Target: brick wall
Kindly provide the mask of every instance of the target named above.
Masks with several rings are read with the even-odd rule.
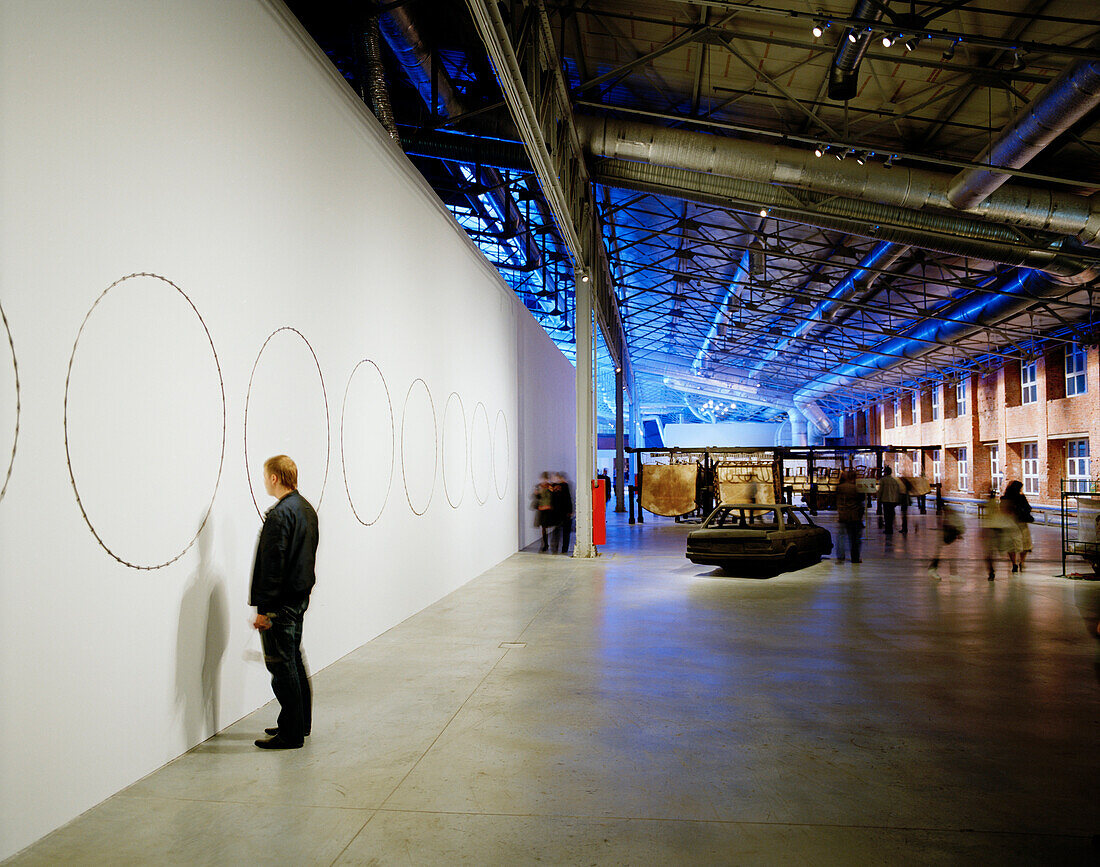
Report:
[[[880,444],[924,450],[924,475],[931,481],[932,473],[930,449],[941,448],[944,492],[985,496],[991,485],[990,448],[997,445],[1005,482],[1022,478],[1022,444],[1033,442],[1037,445],[1039,468],[1039,493],[1028,497],[1038,503],[1057,503],[1066,468],[1067,439],[1089,439],[1092,477],[1100,485],[1100,349],[1094,346],[1087,349],[1087,393],[1066,397],[1065,352],[1059,345],[1036,360],[1037,401],[1024,405],[1019,361],[1010,361],[995,370],[969,375],[967,413],[957,414],[955,379],[944,380],[940,387],[940,419],[932,421],[932,387],[925,387],[920,394],[916,416],[909,410],[908,396],[902,395],[901,425],[893,426],[893,398],[856,414],[861,421],[859,445]],[[970,466],[969,492],[958,492],[958,448],[966,448]]]

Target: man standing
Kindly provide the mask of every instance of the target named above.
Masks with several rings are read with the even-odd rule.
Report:
[[[858,490],[856,483],[856,475],[854,471],[848,470],[843,473],[842,480],[836,490],[836,503],[838,520],[841,525],[841,531],[838,535],[837,553],[836,562],[844,562],[846,542],[850,550],[852,563],[861,563],[861,545],[864,511],[864,494]]]
[[[895,509],[901,500],[903,491],[901,483],[893,476],[891,468],[887,466],[883,470],[883,474],[878,487],[878,500],[881,507],[884,523],[885,532],[888,536],[893,534],[895,519]]]
[[[259,630],[266,665],[271,675],[273,692],[281,707],[276,727],[265,729],[271,737],[256,739],[256,746],[265,749],[293,749],[302,747],[304,737],[310,735],[312,695],[307,673],[301,655],[301,638],[304,615],[315,580],[315,559],[319,536],[317,513],[297,490],[297,468],[293,460],[283,454],[269,459],[264,463],[264,485],[268,495],[278,500],[266,513],[257,546],[249,601],[258,611],[253,625]]]

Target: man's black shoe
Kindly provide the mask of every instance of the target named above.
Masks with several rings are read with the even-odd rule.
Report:
[[[265,733],[273,736],[278,734],[280,728],[276,727],[271,727],[265,728]],[[309,737],[311,732],[306,732],[304,737]]]
[[[277,734],[269,738],[262,738],[258,739],[254,742],[256,746],[262,749],[271,749],[275,750],[288,749],[297,749],[303,746],[303,741],[293,742],[284,739]]]

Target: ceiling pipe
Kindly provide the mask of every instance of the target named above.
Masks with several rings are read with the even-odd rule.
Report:
[[[593,164],[593,179],[606,186],[725,206],[741,204],[754,211],[767,207],[772,217],[902,245],[918,247],[947,255],[977,258],[1001,264],[1020,265],[1051,273],[1067,283],[1082,283],[1096,276],[1089,263],[1061,241],[1047,247],[1029,248],[1021,245],[1019,233],[1011,228],[957,214],[912,210],[832,195],[803,193],[799,199],[779,186],[718,175],[605,158]],[[419,155],[516,169],[527,161],[521,144],[507,141],[477,139],[461,134],[437,132],[418,136],[408,142]]]
[[[386,81],[381,49],[381,39],[379,22],[376,15],[368,15],[363,36],[363,47],[365,56],[367,77],[367,92],[372,110],[390,136],[392,140],[399,143],[400,140]]]
[[[887,9],[886,0],[857,0],[850,18],[868,22],[864,27],[847,27],[840,34],[829,71],[828,90],[829,100],[846,101],[855,97],[858,89],[858,78],[859,66],[870,42],[872,34],[871,26],[882,18]]]
[[[871,159],[860,165],[854,160],[817,159],[812,151],[605,117],[577,116],[576,125],[584,146],[593,157],[673,168],[762,184],[797,188],[831,196],[842,196],[895,209],[939,209],[959,215],[947,197],[952,175],[895,164],[889,169]],[[1080,196],[1014,185],[994,191],[987,200],[965,212],[990,222],[1073,236],[1087,245],[1100,239],[1100,205]]]
[[[991,167],[1020,169],[1048,145],[1100,104],[1100,60],[1081,60],[1071,65],[1014,118],[997,139],[985,148],[975,162],[992,168],[971,168],[962,170],[950,182],[947,195],[950,205],[960,209],[970,209],[977,206],[1009,180],[1010,176]],[[1100,48],[1100,39],[1093,45]]]
[[[859,292],[865,291],[881,272],[892,266],[910,247],[890,242],[880,242],[840,281],[830,291],[788,335],[782,339],[757,362],[754,369],[759,370],[771,362],[796,341],[807,336],[824,321],[831,320],[844,301]]]
[[[755,210],[765,206],[771,217],[860,236],[918,247],[947,255],[976,258],[1001,264],[1017,265],[1044,271],[1071,285],[1087,282],[1096,276],[1086,250],[1077,255],[1062,239],[1041,248],[1023,246],[1012,230],[956,215],[920,212],[838,197],[804,194],[802,202],[776,186],[722,176],[618,160],[603,160],[594,166],[593,177],[598,183],[677,199]]]
[[[1038,301],[1058,297],[1067,291],[1066,287],[1035,271],[1021,270],[1005,277],[989,278],[979,287],[995,290],[997,294],[970,294],[959,299],[949,300],[934,311],[938,319],[917,319],[902,328],[899,336],[889,339],[832,371],[807,383],[794,396],[794,404],[800,407],[873,373],[889,370],[907,361],[920,358],[938,349],[941,344],[957,341],[986,328],[993,327],[1027,309]],[[833,427],[826,417],[824,423],[814,420],[822,434],[829,435]]]

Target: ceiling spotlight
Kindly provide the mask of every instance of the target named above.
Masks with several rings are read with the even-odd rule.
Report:
[[[913,36],[904,41],[904,47],[906,52],[912,52],[916,48],[919,41],[919,36]]]
[[[949,44],[942,54],[942,61],[949,61],[953,59],[955,55],[956,46],[958,43],[958,39]]]
[[[830,27],[830,22],[820,21],[815,21],[812,30],[812,34],[814,38],[821,38],[826,28]]]
[[[888,169],[893,167],[894,161],[898,156],[897,154],[893,154],[888,156],[884,162],[883,167]]]
[[[581,278],[581,282],[584,283],[588,283],[589,281],[589,275],[586,273],[584,273]]]
[[[824,153],[828,151],[829,145],[819,144],[815,146],[814,153],[815,157],[821,158],[824,154]]]
[[[855,159],[857,164],[861,166],[865,164],[866,160],[866,154],[863,152],[856,152]]]
[[[759,212],[760,216],[763,217],[767,217],[770,211],[766,208],[761,208]]]
[[[843,161],[847,156],[853,152],[851,148],[845,148],[847,149],[840,150],[834,155],[838,161]]]
[[[889,34],[884,34],[881,41],[884,48],[890,48],[894,41],[893,37]]]
[[[849,30],[847,37],[848,41],[854,44],[858,42],[859,38],[854,30]]]

